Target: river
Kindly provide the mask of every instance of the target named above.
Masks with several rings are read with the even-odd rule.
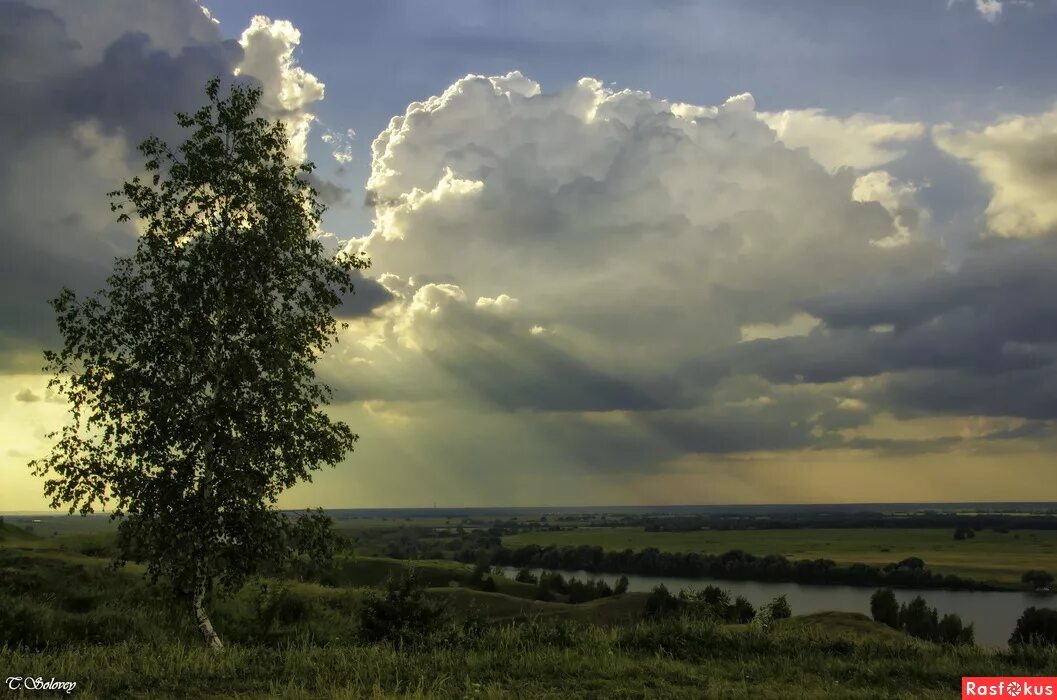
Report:
[[[757,608],[782,594],[786,595],[794,615],[826,611],[856,612],[870,615],[870,598],[876,588],[845,586],[687,578],[658,576],[628,575],[629,592],[648,592],[661,583],[674,593],[685,587],[702,587],[708,584],[714,584],[730,592],[732,596],[744,596]],[[965,622],[974,624],[976,644],[986,646],[1006,646],[1017,621],[1026,607],[1057,607],[1057,598],[1025,592],[957,591],[937,589],[893,589],[899,603],[908,602],[919,594],[941,615],[954,612]],[[594,574],[584,571],[561,571],[563,577],[600,578],[614,586],[620,574]],[[512,567],[499,567],[512,579],[519,569]],[[538,575],[541,571],[534,568],[533,573]]]

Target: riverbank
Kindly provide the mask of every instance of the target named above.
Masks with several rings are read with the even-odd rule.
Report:
[[[953,530],[940,528],[876,528],[842,529],[812,528],[737,530],[702,530],[690,532],[651,532],[642,527],[576,527],[555,531],[543,530],[504,535],[502,545],[514,549],[528,545],[549,546],[598,546],[607,551],[655,549],[661,552],[710,554],[715,555],[734,550],[749,552],[759,556],[779,555],[791,560],[831,559],[838,566],[850,566],[857,563],[880,567],[912,557],[922,559],[930,570],[939,575],[954,576],[996,590],[1018,590],[1022,588],[1020,578],[1024,571],[1039,569],[1057,572],[1057,531],[1024,529],[1002,532],[991,529],[981,529],[965,539],[955,539]]]
[[[647,593],[662,584],[675,593],[684,588],[700,588],[710,584],[723,588],[733,596],[742,596],[758,609],[780,595],[785,595],[795,615],[810,615],[832,611],[858,615],[870,616],[870,597],[876,589],[838,585],[815,585],[774,582],[741,581],[667,576],[626,575],[629,593]],[[953,613],[959,615],[965,623],[974,625],[976,643],[986,647],[1001,648],[1006,646],[1018,619],[1028,606],[1057,607],[1057,596],[1041,596],[1026,592],[922,590],[914,589],[894,589],[898,603],[908,603],[916,596],[922,597],[942,614]],[[585,579],[602,579],[613,587],[622,575],[604,574],[575,570],[562,572],[564,576]],[[514,578],[519,570],[514,567],[501,567],[505,577]],[[530,569],[535,576],[543,569]]]

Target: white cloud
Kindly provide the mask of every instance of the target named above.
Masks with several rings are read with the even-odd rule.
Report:
[[[987,20],[993,22],[999,18],[1003,10],[1003,4],[998,0],[975,0],[975,6],[978,12]]]
[[[893,229],[890,235],[871,242],[881,247],[891,247],[905,245],[911,241],[913,235],[919,232],[929,219],[929,212],[917,201],[918,187],[910,183],[899,181],[886,171],[880,170],[862,175],[856,179],[852,192],[853,199],[858,202],[876,202],[882,205],[891,216],[893,221]]]
[[[354,143],[356,136],[356,131],[350,128],[343,132],[337,132],[328,130],[321,135],[321,140],[332,148],[332,157],[339,163],[343,165],[352,161],[354,157],[353,153]]]
[[[740,330],[742,343],[760,339],[774,339],[807,335],[820,324],[820,320],[806,313],[799,313],[779,324],[765,323],[749,324],[742,326]]]
[[[933,139],[940,149],[967,162],[975,168],[980,178],[992,187],[992,196],[987,209],[988,227],[999,236],[1017,238],[1037,237],[1057,232],[1057,107],[1048,112],[1032,115],[1014,115],[1005,117],[979,130],[964,130],[948,125],[933,128]]]
[[[243,58],[236,69],[237,74],[249,74],[261,82],[263,92],[261,102],[262,111],[269,118],[281,118],[287,126],[290,138],[290,157],[295,160],[305,160],[308,134],[315,117],[308,108],[324,98],[324,85],[319,79],[296,64],[293,53],[300,42],[301,32],[287,20],[274,20],[259,15],[253,17],[249,26],[242,34],[239,42],[244,52]]]
[[[838,439],[833,432],[869,420],[870,412],[844,402],[848,387],[785,389],[767,380],[742,374],[725,380],[694,375],[700,359],[756,339],[763,345],[806,336],[819,327],[819,319],[803,310],[807,302],[869,281],[897,287],[939,269],[942,252],[918,236],[890,249],[875,244],[895,233],[912,188],[883,174],[859,181],[851,171],[831,172],[802,149],[790,149],[757,117],[751,96],[741,94],[715,106],[672,104],[641,91],[611,90],[591,78],[550,94],[520,74],[488,78],[469,76],[430,100],[414,103],[374,141],[369,198],[375,208],[374,230],[362,241],[393,300],[353,331],[356,366],[329,361],[327,370],[348,397],[443,403],[445,411],[482,410],[499,433],[521,424],[551,431],[505,461],[526,459],[540,443],[559,451],[550,461],[571,473],[602,468],[655,467],[684,451],[726,452],[764,444],[775,449]],[[452,426],[446,454],[464,455],[476,438]],[[524,414],[562,413],[558,424]]]
[[[781,141],[791,148],[807,148],[813,157],[831,170],[844,166],[860,169],[872,169],[889,163],[903,156],[909,143],[920,139],[925,133],[925,125],[915,122],[898,122],[883,116],[868,114],[854,114],[845,118],[835,117],[820,109],[804,109],[770,113],[760,113],[758,117],[774,130]]]
[[[484,297],[478,298],[475,305],[476,308],[492,311],[499,313],[507,312],[517,307],[519,301],[506,294],[501,294],[494,298]]]
[[[671,104],[643,92],[610,90],[592,78],[550,94],[519,73],[496,77],[468,76],[431,99],[413,103],[374,140],[370,195],[375,204],[374,232],[360,244],[372,255],[374,269],[427,283],[454,284],[473,298],[516,297],[527,326],[559,327],[583,360],[616,370],[626,362],[655,366],[680,362],[705,349],[741,340],[742,326],[782,323],[799,312],[798,301],[859,281],[864,270],[879,279],[896,279],[933,268],[940,252],[924,242],[884,250],[870,243],[891,236],[897,227],[887,210],[854,202],[855,176],[827,171],[804,151],[790,150],[757,118],[750,95],[739,95],[716,107]]]

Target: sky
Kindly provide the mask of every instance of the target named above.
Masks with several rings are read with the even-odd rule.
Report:
[[[44,510],[42,486],[25,465],[48,450],[47,433],[62,425],[67,407],[46,389],[41,351],[59,342],[48,301],[65,285],[86,293],[101,286],[114,258],[134,249],[136,228],[115,222],[104,194],[143,169],[135,145],[151,134],[177,144],[182,136],[171,115],[200,106],[208,78],[253,80],[263,88],[262,115],[285,122],[292,137],[290,158],[315,162],[314,183],[329,208],[319,233],[333,250],[364,251],[373,263],[340,313],[349,324],[317,369],[336,394],[331,411],[361,435],[355,453],[282,497],[280,507],[351,507],[1057,500],[1057,70],[1057,2],[1050,0],[731,1],[623,0],[281,2],[274,0],[0,0],[0,430],[0,512]]]

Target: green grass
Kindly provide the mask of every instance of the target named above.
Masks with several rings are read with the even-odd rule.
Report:
[[[916,640],[854,613],[822,613],[783,620],[771,629],[688,620],[642,621],[645,595],[631,593],[572,606],[446,585],[467,568],[451,562],[417,562],[421,575],[441,584],[426,591],[457,619],[483,619],[484,625],[453,637],[433,638],[406,648],[361,642],[357,615],[366,587],[255,579],[231,598],[211,601],[214,623],[229,647],[219,656],[205,651],[187,610],[159,588],[148,586],[135,565],[111,571],[105,558],[80,554],[67,540],[47,544],[6,531],[0,546],[0,668],[9,674],[77,681],[77,698],[361,698],[430,697],[561,698],[732,697],[955,698],[962,675],[1042,675],[1057,667],[1057,651],[1002,652],[977,648],[945,647]],[[360,582],[380,581],[408,563],[378,558],[347,560],[343,575]]]
[[[765,632],[675,621],[670,623],[644,623],[630,628],[532,623],[489,628],[467,644],[405,649],[385,645],[339,644],[324,646],[300,643],[277,646],[233,644],[220,656],[182,642],[120,643],[100,645],[69,645],[35,652],[0,647],[0,667],[78,682],[78,698],[186,697],[297,698],[422,697],[570,698],[721,697],[956,698],[961,675],[1037,675],[1051,668],[1057,657],[1050,653],[1023,655],[938,647],[910,640],[884,641],[867,637],[802,630]]]
[[[795,529],[676,532],[647,532],[641,527],[583,527],[554,532],[535,532],[503,537],[504,546],[513,547],[530,544],[549,545],[598,545],[608,550],[639,549],[655,547],[663,551],[715,553],[741,549],[756,555],[781,554],[791,559],[829,558],[843,564],[857,563],[884,564],[913,556],[921,557],[936,573],[952,574],[1000,586],[1019,586],[1021,573],[1030,569],[1042,569],[1057,573],[1057,531],[1015,530],[1005,534],[982,530],[974,538],[958,541],[953,539],[953,531],[942,529],[907,529],[885,528],[853,529]]]

